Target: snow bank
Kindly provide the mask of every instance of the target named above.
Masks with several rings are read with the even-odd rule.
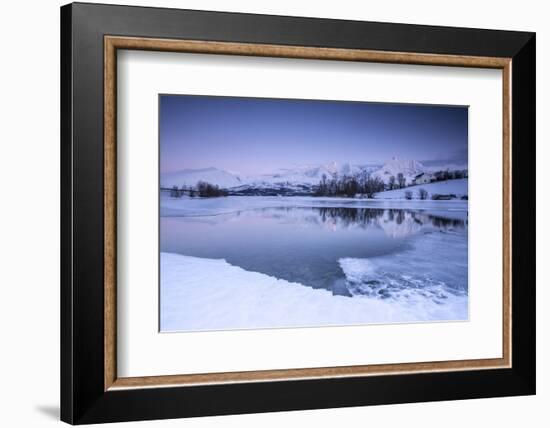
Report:
[[[428,197],[430,197],[434,194],[454,194],[459,198],[464,195],[468,196],[468,179],[457,179],[453,180],[450,180],[419,185],[411,186],[406,188],[376,193],[375,198],[382,199],[405,199],[405,191],[411,191],[414,199],[419,199],[418,192],[419,189],[425,189],[428,193]]]
[[[440,302],[428,297],[422,301],[420,293],[414,300],[388,298],[357,293],[355,297],[336,296],[324,289],[315,289],[255,272],[250,272],[228,263],[222,259],[214,260],[161,252],[161,283],[160,304],[161,331],[190,331],[295,327],[429,321],[438,320],[463,320],[467,318],[467,295],[457,295]],[[342,264],[349,280],[362,282],[372,267],[363,263],[342,260]]]

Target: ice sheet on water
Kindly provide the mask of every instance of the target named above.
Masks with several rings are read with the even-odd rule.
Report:
[[[350,293],[355,296],[362,296],[417,305],[430,302],[439,305],[448,305],[452,301],[467,299],[468,290],[467,277],[467,240],[465,235],[439,231],[425,234],[412,242],[409,248],[403,251],[386,256],[373,257],[369,259],[343,258],[338,261],[346,277],[346,284]]]

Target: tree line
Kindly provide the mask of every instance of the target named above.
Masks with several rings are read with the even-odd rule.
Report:
[[[196,186],[190,186],[188,187],[184,185],[179,188],[174,185],[170,190],[170,196],[177,198],[187,195],[191,197],[218,197],[227,196],[228,192],[224,189],[222,189],[217,185],[212,184],[204,181],[199,181]]]
[[[373,176],[369,172],[363,171],[356,175],[346,175],[340,176],[335,172],[330,178],[324,173],[319,183],[314,189],[314,196],[338,196],[353,197],[358,194],[364,195],[368,198],[373,198],[375,193],[390,190],[402,189],[408,187],[406,181],[406,177],[401,173],[389,176],[387,185],[378,176]],[[442,181],[446,180],[467,178],[468,174],[467,170],[443,170],[432,173],[433,181]],[[418,199],[427,199],[429,193],[424,189],[417,189]],[[404,196],[408,199],[413,199],[413,192],[407,191]]]
[[[453,179],[459,179],[468,178],[468,170],[440,170],[442,171],[437,171],[432,174],[436,182],[437,181],[443,181]]]
[[[324,173],[320,182],[315,188],[314,193],[315,196],[338,196],[353,197],[357,194],[365,195],[368,198],[373,198],[375,193],[385,190],[385,183],[378,177],[374,177],[369,173],[365,171],[353,176],[344,175],[340,177],[335,173],[329,178]]]
[[[388,190],[400,189],[406,187],[406,179],[402,173],[398,173],[397,176],[392,175],[389,177],[387,189]]]
[[[422,188],[419,188],[417,192],[418,198],[418,199],[425,200],[428,198],[428,191]],[[411,190],[407,190],[406,192],[405,190],[405,199],[410,200],[414,199],[413,198],[413,193]]]

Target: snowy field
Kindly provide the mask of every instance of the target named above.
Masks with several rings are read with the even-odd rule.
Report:
[[[450,180],[412,186],[401,189],[381,192],[374,196],[378,199],[405,199],[405,192],[410,191],[413,199],[419,199],[418,190],[423,189],[428,192],[428,199],[434,194],[441,194],[445,195],[454,194],[459,198],[468,195],[468,179],[453,179],[455,180]]]

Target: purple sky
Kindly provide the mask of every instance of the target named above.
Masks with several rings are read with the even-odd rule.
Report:
[[[357,164],[380,164],[394,157],[424,161],[466,162],[468,142],[468,107],[429,106],[423,105],[249,98],[169,95],[160,95],[160,163],[161,173],[190,169],[214,167],[247,175],[272,172],[277,169],[297,165],[327,163],[333,161]]]

